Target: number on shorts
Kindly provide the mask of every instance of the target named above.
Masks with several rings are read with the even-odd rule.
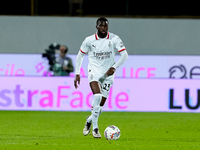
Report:
[[[106,82],[103,87],[103,89],[109,91],[110,87],[110,84],[106,84]]]

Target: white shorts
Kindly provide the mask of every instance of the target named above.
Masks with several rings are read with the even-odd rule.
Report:
[[[99,80],[104,74],[95,73],[91,71],[88,72],[88,77],[89,83],[93,81],[95,81],[99,82],[99,83],[101,87],[101,92],[103,96],[103,97],[107,98],[109,94],[110,88],[112,87],[114,78],[114,75],[104,78],[106,79],[101,83]]]

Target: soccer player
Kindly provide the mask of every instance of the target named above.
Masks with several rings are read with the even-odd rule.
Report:
[[[128,55],[125,47],[121,39],[116,35],[112,33],[108,32],[108,27],[109,23],[107,19],[101,16],[96,22],[96,26],[97,32],[90,36],[86,37],[81,46],[76,59],[76,74],[75,78],[74,83],[76,89],[80,83],[80,70],[85,53],[88,54],[89,63],[88,66],[88,76],[90,87],[93,93],[94,99],[92,103],[91,116],[88,117],[86,121],[85,126],[82,133],[86,136],[90,133],[92,122],[93,124],[93,129],[92,133],[94,138],[101,138],[101,134],[99,133],[98,122],[98,118],[102,111],[105,102],[109,93],[110,89],[113,84],[115,70],[124,63],[128,59]],[[117,50],[121,55],[118,61],[115,64],[115,54]]]

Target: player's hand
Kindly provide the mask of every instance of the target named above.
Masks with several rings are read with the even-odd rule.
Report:
[[[74,81],[74,85],[77,90],[78,86],[79,84],[80,86],[80,75],[76,75]]]
[[[106,76],[110,76],[114,74],[116,69],[113,67],[111,67],[111,69],[110,67],[106,73]]]

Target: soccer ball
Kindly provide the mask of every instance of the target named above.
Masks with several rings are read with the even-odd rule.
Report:
[[[118,140],[121,134],[121,133],[118,127],[114,125],[110,125],[112,126],[109,126],[105,129],[104,134],[104,135],[107,140]]]

